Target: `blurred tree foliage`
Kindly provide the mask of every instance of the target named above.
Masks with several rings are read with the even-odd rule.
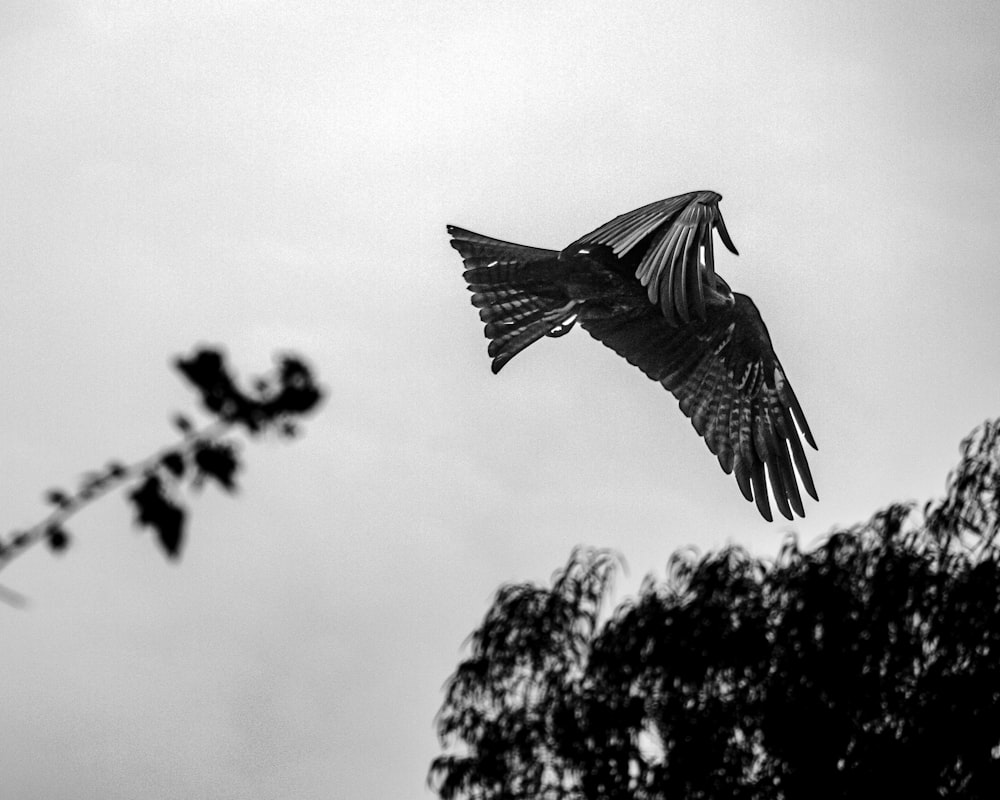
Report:
[[[199,430],[187,415],[177,414],[172,419],[181,439],[131,466],[113,460],[102,469],[84,474],[76,490],[48,489],[44,498],[54,508],[45,518],[31,528],[0,537],[0,570],[35,543],[46,542],[55,553],[65,550],[72,540],[65,521],[95,500],[118,487],[132,486],[126,495],[135,512],[137,524],[152,529],[157,543],[168,557],[178,559],[183,545],[187,512],[179,497],[185,483],[196,489],[211,480],[230,493],[237,489],[236,477],[242,466],[235,430],[255,438],[270,431],[285,438],[296,436],[301,418],[314,410],[324,397],[305,361],[293,355],[280,356],[273,373],[255,380],[250,390],[241,389],[227,366],[224,353],[217,348],[199,348],[189,356],[175,358],[174,366],[199,394],[203,408],[213,419]],[[3,598],[17,604],[21,596],[2,588]]]
[[[607,551],[577,549],[549,587],[526,584],[504,586],[471,639],[471,653],[449,680],[437,727],[446,753],[432,763],[429,781],[442,798],[693,799],[697,798],[1000,798],[1000,554],[997,543],[1000,485],[1000,420],[983,424],[962,445],[962,462],[949,478],[946,497],[918,512],[910,505],[891,505],[865,524],[834,533],[806,552],[791,538],[774,561],[755,558],[736,546],[698,557],[689,552],[675,553],[661,585],[647,578],[637,597],[604,611],[619,560]]]

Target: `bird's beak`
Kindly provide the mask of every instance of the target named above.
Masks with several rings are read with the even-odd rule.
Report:
[[[717,217],[716,228],[722,241],[729,251],[735,255],[739,255],[738,251],[732,241],[726,228],[721,212]]]

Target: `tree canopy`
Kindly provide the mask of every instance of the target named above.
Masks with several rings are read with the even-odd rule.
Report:
[[[1000,420],[984,423],[963,442],[961,462],[949,478],[945,497],[918,510],[911,504],[891,504],[866,523],[832,533],[810,550],[789,537],[776,559],[762,559],[734,546],[700,556],[688,550],[673,554],[663,582],[646,577],[638,596],[608,609],[609,592],[622,561],[609,551],[579,548],[547,587],[529,583],[503,586],[470,641],[470,652],[448,683],[437,726],[445,752],[432,763],[429,781],[443,799],[665,798],[996,797],[1000,781],[1000,521]]]

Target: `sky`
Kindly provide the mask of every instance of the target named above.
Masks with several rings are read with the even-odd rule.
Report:
[[[1000,6],[990,2],[698,2],[126,2],[21,0],[0,5],[0,319],[6,331],[0,350],[1,529],[27,527],[47,513],[42,494],[114,459],[137,460],[171,439],[170,414],[192,408],[194,398],[168,364],[200,343],[222,344],[241,374],[265,373],[275,352],[294,351],[308,358],[330,395],[299,441],[248,444],[241,491],[234,499],[209,489],[191,500],[189,539],[180,564],[167,564],[120,496],[107,497],[72,520],[73,547],[58,558],[38,547],[2,571],[0,582],[31,599],[24,611],[1,606],[0,763],[5,795],[19,800],[425,798],[428,762],[440,752],[432,726],[445,683],[501,583],[548,579],[578,543],[617,549],[630,566],[619,600],[681,547],[715,548],[733,542],[768,556],[792,530],[807,544],[894,501],[939,497],[963,436],[1000,410],[997,334],[1000,174]],[[700,188],[717,190],[739,258],[716,247],[717,271],[757,303],[821,449],[809,456],[821,501],[806,500],[806,519],[766,524],[719,467],[668,393],[581,331],[535,344],[494,377],[481,328],[444,229],[450,223],[510,241],[558,249],[615,216],[652,201]]]

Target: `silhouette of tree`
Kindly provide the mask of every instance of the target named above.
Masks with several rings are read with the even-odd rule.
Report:
[[[790,537],[775,560],[761,560],[734,546],[699,557],[690,551],[673,554],[663,583],[647,577],[637,597],[604,611],[619,561],[611,552],[578,548],[548,587],[526,584],[503,586],[471,640],[470,653],[449,680],[437,727],[445,753],[433,761],[429,781],[442,798],[632,798],[814,798],[819,797],[996,798],[1000,784],[1000,550],[996,542],[1000,509],[1000,422],[986,422],[963,442],[961,463],[949,477],[946,497],[916,513],[912,504],[892,504],[864,524],[833,533],[807,552]]]
[[[47,491],[44,498],[55,508],[35,526],[0,537],[0,570],[39,541],[47,543],[53,552],[63,552],[73,540],[65,525],[68,519],[106,493],[130,484],[134,487],[126,495],[135,510],[137,524],[151,528],[159,545],[169,559],[178,559],[183,546],[187,512],[179,497],[185,482],[195,489],[212,480],[230,494],[237,490],[236,475],[243,468],[237,439],[231,434],[239,429],[252,438],[271,432],[287,439],[296,436],[300,419],[317,408],[324,395],[304,361],[295,355],[280,355],[273,373],[255,380],[250,391],[241,390],[227,367],[224,352],[215,348],[199,348],[190,357],[177,357],[173,365],[200,394],[201,404],[214,420],[198,429],[187,415],[176,414],[171,421],[181,434],[180,440],[129,466],[114,460],[102,469],[84,474],[75,493],[55,488]],[[15,605],[24,604],[21,595],[0,586],[0,598]]]

